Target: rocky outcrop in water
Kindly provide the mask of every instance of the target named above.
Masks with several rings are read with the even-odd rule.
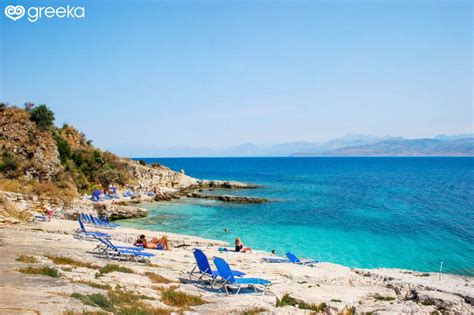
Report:
[[[206,195],[194,192],[187,195],[188,197],[192,198],[196,198],[212,200],[216,200],[224,202],[237,203],[247,204],[260,203],[265,203],[269,201],[269,200],[265,198],[253,197],[244,196],[222,195]]]
[[[217,189],[221,188],[228,189],[253,189],[262,187],[260,185],[245,183],[234,181],[212,180],[199,180],[198,183],[199,188],[213,188]]]

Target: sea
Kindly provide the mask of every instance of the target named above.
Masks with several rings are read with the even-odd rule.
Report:
[[[143,159],[148,163],[160,163],[177,171],[184,170],[187,175],[202,179],[234,180],[262,185],[259,189],[227,190],[214,190],[205,193],[214,194],[229,194],[269,198],[270,202],[262,204],[233,204],[211,200],[185,199],[166,202],[141,204],[150,211],[148,217],[120,221],[122,225],[161,231],[186,234],[227,241],[232,245],[236,237],[240,237],[246,246],[259,250],[274,251],[281,256],[290,251],[298,256],[360,268],[399,268],[427,272],[443,272],[474,276],[474,157],[289,157],[263,158],[151,158]]]

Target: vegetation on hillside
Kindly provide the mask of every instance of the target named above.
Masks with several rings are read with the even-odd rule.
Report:
[[[60,129],[54,125],[55,115],[47,105],[43,104],[36,106],[31,103],[25,103],[25,108],[21,109],[4,103],[0,103],[0,115],[2,136],[0,140],[0,189],[42,195],[50,195],[46,192],[57,193],[59,188],[66,195],[70,197],[99,188],[108,188],[110,184],[123,185],[134,182],[125,169],[123,160],[111,153],[102,151],[92,146],[92,141],[86,139],[85,135],[65,123]],[[51,173],[53,173],[52,177],[37,170],[42,167]],[[49,168],[44,167],[45,161],[50,162]],[[17,131],[18,126],[23,127],[22,131]],[[56,166],[57,172],[52,171]],[[39,149],[43,150],[38,154]]]

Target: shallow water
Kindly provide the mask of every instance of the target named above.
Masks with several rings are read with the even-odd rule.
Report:
[[[237,180],[265,185],[260,189],[231,191],[232,194],[267,197],[275,201],[264,204],[238,205],[206,200],[187,199],[177,201],[143,205],[150,210],[148,218],[121,221],[123,225],[188,234],[232,242],[236,236],[241,237],[246,246],[269,251],[275,249],[280,255],[290,250],[300,256],[343,264],[352,267],[387,267],[411,269],[421,271],[439,271],[440,261],[444,262],[443,271],[474,276],[474,158],[184,158],[176,159],[158,158],[145,160],[149,163],[158,162],[178,171],[184,169],[188,175],[200,178]],[[231,232],[224,233],[225,228]]]

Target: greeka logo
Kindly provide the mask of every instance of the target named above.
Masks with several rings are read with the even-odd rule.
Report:
[[[14,21],[21,19],[27,12],[27,19],[31,22],[37,22],[41,18],[49,18],[47,19],[56,18],[70,18],[74,19],[79,18],[85,18],[85,7],[76,7],[67,5],[66,7],[30,7],[27,9],[21,5],[8,5],[4,10],[6,17]]]
[[[25,10],[23,6],[19,5],[18,6],[8,5],[5,9],[4,11],[6,16],[14,21],[15,21],[23,17],[25,13]]]

